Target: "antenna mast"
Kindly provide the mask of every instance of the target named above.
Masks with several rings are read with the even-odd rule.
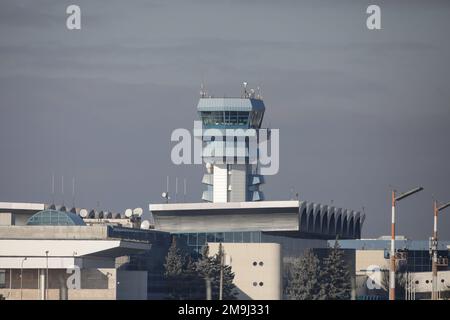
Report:
[[[66,206],[64,204],[64,176],[61,176],[61,184],[62,200],[62,206]]]

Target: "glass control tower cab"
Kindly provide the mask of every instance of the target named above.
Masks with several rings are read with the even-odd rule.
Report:
[[[216,98],[208,96],[202,91],[197,107],[202,124],[202,133],[201,137],[203,149],[202,158],[206,168],[202,181],[206,188],[202,195],[202,200],[209,202],[221,203],[230,202],[259,201],[264,199],[259,187],[264,181],[258,170],[258,156],[257,141],[265,110],[265,106],[260,95],[253,90],[248,91],[244,82],[244,94],[238,98]]]

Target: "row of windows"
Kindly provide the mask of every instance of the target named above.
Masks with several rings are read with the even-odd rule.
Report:
[[[200,113],[204,125],[248,125],[249,116],[249,112],[245,111],[204,111]]]
[[[261,243],[261,232],[257,231],[253,232],[246,231],[248,232],[227,232],[205,233],[188,233],[176,234],[176,236],[184,240],[186,244],[190,247],[196,252],[200,253],[203,246],[208,242],[236,243]]]

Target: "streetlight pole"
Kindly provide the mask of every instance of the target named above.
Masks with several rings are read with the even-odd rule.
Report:
[[[396,205],[395,196],[395,190],[393,190],[392,193],[392,200],[391,221],[391,240],[390,261],[390,265],[389,286],[389,300],[395,300],[395,203]]]
[[[438,258],[438,238],[437,234],[438,234],[437,230],[438,216],[438,212],[450,206],[450,202],[439,207],[436,199],[433,204],[434,220],[433,236],[432,238],[431,249],[433,253],[432,260],[432,300],[438,300],[438,289],[437,284],[438,280],[437,278]]]
[[[23,298],[23,265],[25,260],[27,260],[27,257],[24,257],[21,262],[21,270],[20,279],[21,277],[20,286],[21,286],[20,293],[20,300],[24,299]]]
[[[46,255],[46,275],[45,292],[45,300],[48,300],[48,290],[49,278],[48,280],[49,275],[48,262],[48,257],[49,251],[47,251],[49,250],[45,251]]]
[[[401,200],[418,192],[423,190],[423,187],[418,187],[409,191],[398,196],[396,196],[396,192],[394,189],[392,192],[392,200],[391,223],[391,239],[390,262],[389,286],[389,300],[395,300],[395,241],[395,229],[396,207],[396,202]]]

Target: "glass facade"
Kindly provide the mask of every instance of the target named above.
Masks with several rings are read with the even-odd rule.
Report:
[[[261,243],[261,231],[245,231],[243,232],[226,232],[204,233],[181,233],[173,234],[184,243],[188,246],[188,249],[196,253],[200,253],[204,245],[208,242],[236,243]]]
[[[85,225],[84,221],[80,217],[73,213],[54,210],[49,209],[49,210],[40,211],[29,218],[26,225],[63,225],[67,226],[74,225],[80,226]]]
[[[249,120],[249,112],[245,111],[201,111],[201,118],[203,122],[203,125],[208,126],[215,126],[219,125],[230,126],[248,126]]]

